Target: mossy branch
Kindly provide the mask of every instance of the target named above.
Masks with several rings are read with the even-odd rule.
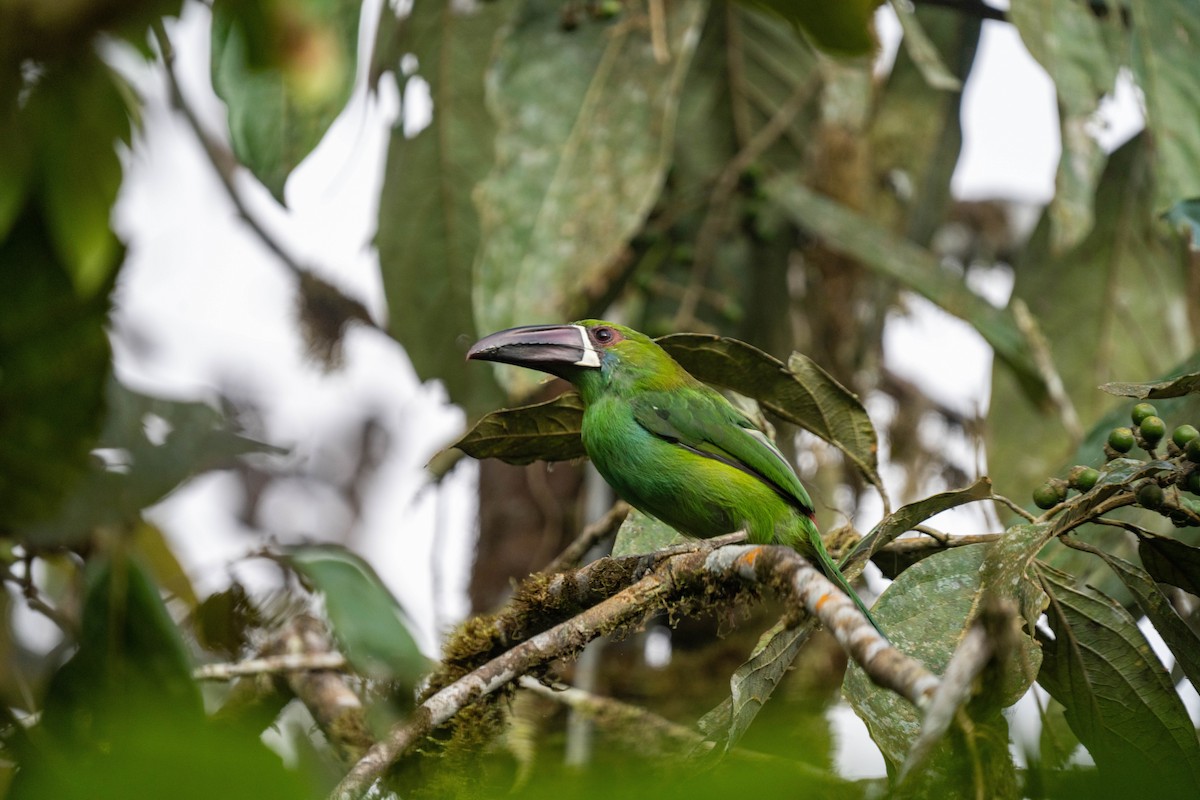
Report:
[[[387,769],[431,731],[473,703],[508,687],[512,682],[554,660],[575,655],[594,638],[640,624],[647,616],[675,601],[697,601],[715,594],[727,598],[730,591],[767,589],[793,606],[816,616],[873,681],[924,708],[940,680],[914,660],[895,649],[856,608],[851,600],[794,550],[780,546],[732,545],[714,548],[710,541],[668,555],[656,554],[654,566],[639,580],[577,615],[515,645],[428,696],[408,721],[394,728],[386,738],[371,748],[334,789],[334,800],[350,800],[364,794]],[[553,577],[571,586],[586,569]]]

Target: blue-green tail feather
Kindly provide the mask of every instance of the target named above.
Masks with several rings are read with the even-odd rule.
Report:
[[[814,523],[806,517],[801,517],[803,533],[798,542],[790,543],[805,555],[815,555],[818,569],[830,580],[836,584],[854,603],[880,635],[887,639],[886,635],[856,591],[852,587],[826,549],[819,531]]]

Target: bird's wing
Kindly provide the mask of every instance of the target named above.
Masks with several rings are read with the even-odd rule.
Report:
[[[631,401],[635,420],[650,433],[703,456],[715,459],[759,478],[784,499],[810,516],[813,511],[812,501],[793,470],[777,447],[745,415],[738,411],[719,394],[706,387],[702,390],[689,390],[685,392],[653,392],[643,393]]]

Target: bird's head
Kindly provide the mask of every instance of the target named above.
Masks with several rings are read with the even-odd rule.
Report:
[[[567,325],[542,325],[517,327],[492,334],[475,343],[467,353],[468,358],[516,365],[552,374],[570,381],[580,389],[586,401],[606,387],[620,387],[676,379],[683,370],[661,347],[646,335],[622,325],[598,320],[583,320]]]

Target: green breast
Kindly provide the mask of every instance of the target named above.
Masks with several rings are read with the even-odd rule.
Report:
[[[614,400],[602,399],[589,406],[584,416],[582,435],[584,446],[597,469],[618,495],[640,510],[691,536],[707,538],[747,528],[753,541],[763,543],[785,538],[785,532],[795,526],[795,512],[771,489],[759,479],[727,464],[698,454],[651,434],[639,425],[626,405]]]

